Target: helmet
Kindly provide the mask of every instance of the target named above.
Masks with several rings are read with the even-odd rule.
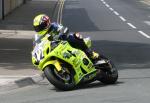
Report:
[[[45,35],[48,31],[51,23],[50,19],[47,15],[43,14],[39,14],[41,15],[36,16],[33,21],[34,30],[38,33],[39,36],[41,36]]]

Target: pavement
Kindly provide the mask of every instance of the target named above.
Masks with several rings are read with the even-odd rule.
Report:
[[[145,4],[150,6],[150,0],[141,0],[141,2]]]
[[[4,21],[0,21],[0,76],[0,92],[3,92],[7,90],[10,90],[23,87],[30,85],[36,84],[38,82],[44,79],[42,72],[41,72],[32,66],[31,61],[29,57],[31,48],[27,48],[32,46],[32,41],[34,33],[32,29],[32,21],[35,15],[39,14],[39,12],[45,13],[52,17],[52,20],[56,20],[56,18],[54,18],[57,13],[53,12],[57,9],[56,6],[57,0],[33,0],[28,2],[28,3],[17,9],[12,13],[7,16]],[[122,60],[123,61],[128,63],[129,58],[130,60],[130,64],[133,60],[133,65],[136,58],[132,60],[131,56],[128,53],[124,52],[126,48],[132,50],[134,55],[135,54],[140,54],[135,52],[135,47],[133,50],[131,45],[136,46],[136,42],[149,43],[148,39],[141,36],[136,37],[132,34],[136,34],[135,31],[130,31],[129,27],[123,25],[125,24],[121,23],[118,23],[115,16],[113,16],[107,20],[109,21],[110,20],[110,25],[107,21],[108,25],[104,24],[107,22],[100,21],[98,17],[97,19],[95,15],[96,14],[92,15],[94,13],[89,10],[89,14],[91,13],[88,19],[88,17],[84,9],[76,7],[75,8],[75,4],[79,5],[77,1],[67,1],[68,5],[72,5],[73,9],[64,11],[67,16],[64,17],[64,22],[71,27],[72,27],[71,30],[84,32],[87,30],[91,30],[87,32],[89,32],[94,34],[96,35],[90,35],[92,38],[96,40],[97,44],[100,44],[101,49],[105,49],[105,53],[109,55],[109,54],[111,50],[106,50],[108,49],[112,49],[111,46],[117,44],[117,45],[119,49],[123,51],[119,53],[118,54],[120,58],[118,61]],[[138,60],[142,61],[144,57],[144,62],[150,61],[149,60],[149,56],[145,56],[149,50],[149,45],[143,45],[144,49],[142,48],[140,52],[141,53],[145,55]],[[108,42],[99,41],[97,40],[102,40],[108,38],[108,40],[111,36],[107,34],[115,35],[111,37],[112,41],[121,39],[119,44],[118,46],[118,42]],[[77,21],[82,19],[83,25],[76,25],[71,21]],[[22,49],[21,45],[17,44],[20,43],[25,43],[23,42],[27,43],[22,46],[27,49]],[[102,30],[101,33],[101,37],[102,38],[98,37],[100,33],[94,31],[99,31]],[[18,46],[17,50],[15,47],[10,48],[13,44],[14,43],[17,47]],[[91,19],[89,18],[95,18],[91,20],[97,20],[95,24],[97,25],[93,25],[95,21],[90,21]],[[68,19],[68,15],[72,15],[72,19]],[[22,56],[21,52],[25,53],[27,52],[24,57]],[[13,56],[11,59],[9,56],[12,52]],[[126,54],[128,54],[124,59],[122,55]],[[135,42],[135,44],[130,43],[128,44],[125,42]],[[100,9],[101,10],[105,9],[104,8],[105,7],[101,6],[100,7],[104,9]],[[111,16],[106,16],[109,14],[105,14],[105,17],[109,17]],[[16,59],[14,60],[13,60],[16,55],[17,55]],[[6,43],[8,42],[11,44],[7,45]],[[95,3],[93,2],[93,5],[97,4]],[[118,52],[111,52],[113,53],[117,53]],[[65,8],[70,8],[69,6]],[[78,15],[79,16],[74,16],[74,15]],[[123,30],[123,34],[121,30]],[[108,47],[106,44],[108,43]],[[135,65],[132,66],[135,67]],[[82,0],[81,3],[83,2]],[[26,12],[29,11],[31,12]],[[119,30],[117,29],[120,28]],[[114,31],[117,30],[119,31]],[[121,46],[123,45],[124,47]],[[8,49],[7,46],[9,47]],[[146,47],[146,51],[145,50]]]
[[[31,29],[33,29],[32,25],[32,21],[35,16],[39,14],[44,13],[50,16],[53,20],[55,19],[54,15],[56,15],[55,11],[57,11],[57,5],[59,0],[31,0],[22,6],[14,10],[13,12],[6,16],[4,20],[0,20],[0,59],[0,92],[3,91],[14,89],[34,84],[44,79],[44,77],[43,73],[32,66],[31,62],[30,53],[32,49],[32,40],[35,32]],[[24,44],[25,42],[23,41],[29,41],[28,43]],[[23,56],[22,52],[26,53]],[[27,49],[22,49],[23,47]],[[18,44],[22,43],[22,45]]]

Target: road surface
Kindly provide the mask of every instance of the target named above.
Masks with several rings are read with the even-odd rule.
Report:
[[[150,47],[150,6],[143,3],[139,0],[66,0],[64,6],[62,18],[62,23],[70,28],[72,32],[78,31],[85,36],[91,36],[95,50],[104,54],[109,58],[113,60],[119,70],[119,77],[118,82],[114,85],[104,85],[98,82],[93,83],[75,90],[66,92],[60,91],[56,89],[50,84],[45,80],[35,85],[30,86],[7,92],[1,93],[0,96],[0,103],[68,103],[92,103],[90,102],[97,103],[149,103],[150,97],[150,53],[149,55]],[[19,41],[15,40],[14,44],[17,48],[21,48],[19,42],[23,42],[26,48],[22,48],[22,52],[29,56],[28,52],[30,48],[30,40],[23,40]],[[19,61],[14,62],[12,60],[5,58],[5,62],[11,62],[16,63],[21,62],[30,62],[28,56],[24,57],[16,53],[14,49],[14,55]]]

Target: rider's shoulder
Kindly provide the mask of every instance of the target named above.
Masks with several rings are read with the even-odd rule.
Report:
[[[51,26],[57,27],[59,24],[55,22],[51,23]]]
[[[59,27],[63,25],[55,22],[54,22],[50,24],[52,25],[51,26],[55,27]]]

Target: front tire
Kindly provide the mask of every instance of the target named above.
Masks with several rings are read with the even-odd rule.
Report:
[[[55,86],[57,88],[61,90],[66,90],[64,91],[69,90],[70,90],[74,89],[75,85],[73,76],[70,72],[70,74],[66,74],[67,78],[66,76],[66,80],[61,78],[63,76],[59,74],[54,66],[48,66],[44,69],[44,73],[49,82]]]

